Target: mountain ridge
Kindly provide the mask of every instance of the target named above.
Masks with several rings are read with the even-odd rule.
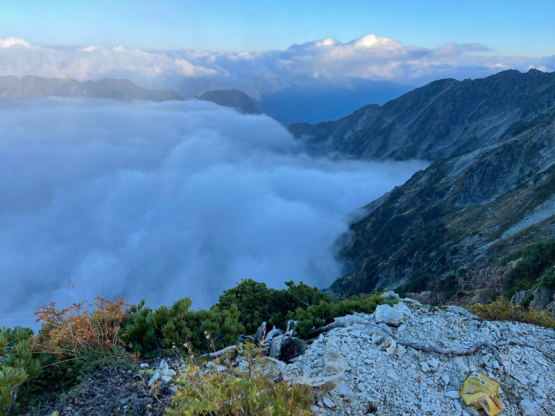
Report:
[[[515,70],[508,70],[482,79],[458,81],[453,79],[438,80],[409,92],[381,106],[373,104],[362,107],[348,116],[335,121],[325,122],[314,125],[306,123],[294,123],[287,129],[316,153],[338,152],[352,157],[369,160],[395,160],[422,159],[432,161],[474,149],[503,137],[507,137],[530,123],[540,120],[544,112],[555,105],[555,72],[547,73],[532,69],[526,73]]]
[[[471,151],[434,162],[426,169],[418,172],[407,182],[366,206],[366,215],[350,225],[349,235],[345,237],[339,255],[345,266],[344,276],[332,284],[331,291],[347,294],[370,292],[379,287],[395,289],[401,293],[442,289],[443,281],[452,274],[461,290],[460,299],[473,289],[467,286],[471,271],[495,269],[504,257],[533,243],[555,239],[555,117],[548,121],[542,121],[507,139],[502,139]],[[493,282],[484,281],[484,293],[479,294],[477,300],[484,301],[501,292],[506,282],[501,281],[501,286],[493,287]]]
[[[20,78],[13,76],[0,76],[0,99],[22,99],[34,97],[82,97],[112,99],[121,101],[144,100],[160,102],[174,100],[183,100],[182,96],[172,89],[156,90],[151,90],[140,87],[126,79],[104,79],[96,81],[91,80],[83,82],[71,79],[51,78],[44,78],[30,75]]]

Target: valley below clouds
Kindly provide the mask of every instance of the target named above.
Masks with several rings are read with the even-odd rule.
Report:
[[[0,274],[4,279],[0,299],[0,320],[23,325],[32,325],[32,312],[40,305],[54,300],[64,306],[71,291],[68,281],[81,285],[88,297],[103,293],[108,299],[122,294],[131,303],[144,298],[151,307],[190,295],[196,307],[209,307],[223,290],[233,286],[242,278],[252,278],[280,288],[286,280],[304,281],[322,288],[330,285],[342,272],[334,257],[334,242],[346,229],[357,209],[407,180],[416,171],[426,167],[426,162],[381,163],[310,157],[278,122],[266,116],[246,116],[211,103],[194,101],[157,103],[90,100],[41,99],[0,104]]]

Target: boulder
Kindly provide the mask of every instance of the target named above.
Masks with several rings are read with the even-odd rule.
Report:
[[[550,303],[551,303],[554,292],[553,290],[540,286],[533,292],[533,299],[529,305],[537,310],[543,310]]]
[[[336,374],[329,376],[323,376],[323,375],[303,377],[298,380],[298,383],[308,385],[312,387],[313,392],[316,397],[322,397],[327,393],[335,389],[338,385],[341,380],[341,374]]]
[[[510,301],[512,304],[516,304],[521,303],[524,299],[530,292],[530,290],[526,290],[524,291],[520,291],[515,294],[512,296]]]
[[[148,383],[149,386],[152,386],[160,377],[160,373],[157,372],[151,377]]]
[[[269,356],[275,359],[289,364],[293,359],[298,357],[306,352],[307,346],[306,342],[294,337],[286,335],[278,335],[273,337],[269,349]]]
[[[400,296],[396,293],[392,291],[388,291],[384,293],[381,296],[385,299],[392,302],[401,300],[400,299]]]
[[[348,365],[347,361],[341,356],[333,346],[328,346],[325,350],[323,359],[324,365],[322,374],[325,376],[330,376],[334,375],[341,374],[345,371]]]
[[[420,308],[422,305],[418,300],[407,297],[402,299],[403,303],[404,303],[409,306],[415,308]]]
[[[396,309],[388,305],[379,305],[376,309],[375,314],[374,312],[374,317],[377,323],[383,323],[389,326],[399,326],[403,321],[404,317],[403,313]]]
[[[402,302],[400,302],[394,305],[394,309],[395,309],[402,313],[405,318],[409,318],[411,315],[411,311],[408,306],[404,303]]]

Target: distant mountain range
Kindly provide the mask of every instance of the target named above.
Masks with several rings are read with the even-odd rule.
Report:
[[[256,115],[261,113],[247,94],[234,88],[233,90],[224,90],[208,91],[201,95],[198,99],[215,103],[219,105],[232,108],[243,114],[247,114]]]
[[[347,115],[363,105],[369,103],[382,104],[399,96],[414,88],[386,81],[375,81],[356,78],[297,75],[283,78],[263,77],[258,77],[248,80],[234,80],[206,78],[192,78],[184,80],[176,89],[186,98],[201,96],[205,91],[222,90],[239,90],[244,92],[251,98],[258,109],[286,126],[294,122],[304,122],[315,123],[326,120],[334,120]]]
[[[0,76],[0,99],[21,99],[33,97],[82,97],[112,99],[123,101],[140,100],[146,100],[160,102],[174,100],[183,100],[182,96],[172,89],[156,90],[143,89],[126,79],[106,79],[95,81],[80,82],[72,79],[55,79],[43,78],[29,75],[21,78],[13,76]]]
[[[522,277],[517,286],[507,278],[510,268],[501,267],[500,262],[506,256],[540,241],[555,241],[555,74],[532,70],[526,73],[507,71],[482,79],[462,81],[440,80],[406,94],[382,106],[368,106],[341,120],[316,125],[294,124],[289,130],[318,151],[340,151],[352,157],[384,161],[418,158],[434,161],[427,169],[418,172],[407,182],[364,207],[365,214],[349,226],[349,232],[339,239],[339,259],[344,263],[344,276],[336,281],[329,290],[337,293],[352,294],[371,291],[380,287],[395,289],[401,293],[427,291],[434,300],[467,303],[490,300],[501,293],[513,293],[518,285],[536,285],[545,269],[535,271],[538,275]]]
[[[288,129],[295,137],[300,138],[314,150],[323,153],[338,151],[358,158],[370,160],[394,160],[423,159],[431,161],[465,152],[514,134],[530,123],[541,120],[545,112],[553,106],[555,94],[555,73],[546,73],[533,69],[526,73],[513,70],[505,71],[482,79],[458,81],[453,79],[439,80],[409,92],[383,105],[368,105],[337,121],[325,122],[314,125],[303,123],[292,124]]]

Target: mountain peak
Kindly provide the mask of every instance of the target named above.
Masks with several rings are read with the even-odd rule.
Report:
[[[262,114],[256,107],[249,96],[245,92],[235,89],[230,90],[219,90],[207,91],[197,98],[204,101],[209,101],[222,106],[233,108],[243,114]]]

